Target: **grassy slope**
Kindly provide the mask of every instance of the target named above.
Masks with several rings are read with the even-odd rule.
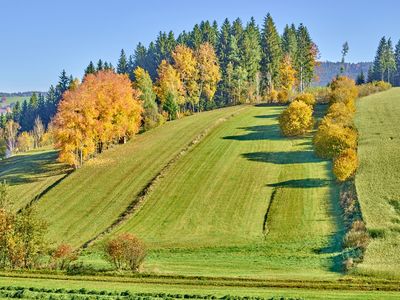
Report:
[[[282,138],[277,123],[277,116],[282,112],[282,107],[253,107],[224,123],[203,140],[195,149],[179,161],[156,187],[140,211],[117,231],[131,231],[144,239],[153,250],[147,261],[146,269],[150,271],[180,274],[265,277],[271,274],[290,278],[332,276],[331,270],[335,268],[335,256],[337,249],[331,247],[341,228],[337,221],[338,211],[334,204],[337,200],[337,190],[332,182],[329,163],[315,158],[312,151],[311,138],[290,139]],[[276,189],[276,195],[268,217],[269,232],[264,241],[263,221],[272,193]]]
[[[31,97],[16,96],[12,96],[14,97],[7,97],[7,101],[6,99],[5,105],[7,105],[18,102],[19,101],[22,106],[23,101],[25,100],[29,101],[29,98]]]
[[[369,274],[374,273],[385,273],[400,276],[400,254],[399,250],[400,242],[400,161],[399,157],[400,137],[400,88],[394,88],[388,91],[363,98],[358,101],[356,123],[360,133],[359,154],[361,163],[356,179],[356,185],[363,212],[368,228],[384,230],[385,238],[374,239],[368,248],[364,262],[358,268],[360,272]]]
[[[84,167],[74,172],[44,196],[37,205],[40,213],[50,224],[49,238],[53,240],[63,240],[78,246],[90,239],[110,225],[126,208],[135,197],[158,172],[184,147],[204,130],[224,118],[242,109],[248,109],[241,107],[232,107],[203,113],[177,121],[169,122],[161,127],[137,136],[132,141],[125,145],[117,146],[109,150],[86,163]]]
[[[57,162],[57,152],[49,149],[43,150],[33,151],[22,153],[4,160],[0,161],[0,179],[1,181],[5,180],[10,186],[9,192],[16,209],[22,208],[33,199],[47,188],[56,182],[64,176],[68,170],[66,166]]]

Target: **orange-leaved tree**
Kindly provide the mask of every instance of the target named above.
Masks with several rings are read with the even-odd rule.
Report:
[[[59,160],[77,167],[81,166],[84,160],[97,152],[101,152],[104,146],[118,142],[125,141],[125,139],[138,131],[141,123],[141,117],[142,107],[138,98],[137,93],[131,86],[131,83],[127,75],[116,74],[111,71],[101,71],[94,74],[88,74],[84,79],[83,83],[65,92],[59,105],[57,113],[54,120],[54,135],[57,146],[60,150]]]

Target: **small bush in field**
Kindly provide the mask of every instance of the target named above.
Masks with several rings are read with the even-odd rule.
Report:
[[[330,86],[331,88],[330,96],[330,100],[331,104],[336,103],[345,103],[347,107],[353,111],[355,111],[354,101],[358,96],[358,89],[354,81],[354,80],[344,76],[340,76],[333,80]]]
[[[366,229],[364,222],[360,220],[356,220],[352,225],[352,229],[346,234],[344,241],[344,246],[347,248],[357,248],[363,251],[363,253],[366,249],[369,243],[369,236]]]
[[[344,103],[335,103],[331,105],[330,106],[326,115],[325,121],[328,120],[332,123],[340,124],[341,125],[345,127],[352,127],[354,126],[353,122],[353,118],[354,114]]]
[[[313,124],[313,111],[311,107],[303,102],[299,101],[293,101],[288,107],[281,115],[279,119],[280,126],[282,133],[286,136],[295,136],[304,134],[312,128]]]
[[[339,155],[343,151],[347,149],[356,149],[358,136],[356,131],[353,129],[348,127],[344,127],[340,124],[332,123],[328,118],[324,117],[324,119],[321,124],[318,128],[317,132],[314,137],[313,141],[316,153],[319,157],[326,158],[333,158]]]
[[[287,91],[285,90],[280,90],[277,95],[277,99],[279,103],[284,104],[288,103],[289,101],[289,95]]]
[[[124,233],[119,235],[115,238],[107,242],[105,250],[107,259],[119,270],[124,269],[129,269],[135,272],[139,270],[139,268],[143,262],[146,255],[146,248],[143,242],[135,236],[129,233]]]
[[[63,243],[58,246],[51,254],[51,264],[54,269],[58,269],[63,270],[68,268],[72,262],[76,261],[78,257],[78,256],[73,250],[72,246],[68,244]]]
[[[357,152],[353,149],[350,148],[343,151],[336,157],[334,158],[333,165],[333,172],[338,180],[340,181],[344,181],[348,179],[352,176],[353,176],[356,171],[358,167],[358,161]]]
[[[270,102],[277,102],[278,98],[278,92],[276,90],[272,89],[268,94],[267,96],[267,100]]]
[[[294,99],[294,101],[301,101],[307,104],[307,105],[314,106],[316,102],[315,96],[313,94],[309,93],[304,93],[297,95]]]

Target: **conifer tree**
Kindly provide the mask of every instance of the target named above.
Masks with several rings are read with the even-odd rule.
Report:
[[[282,49],[284,56],[289,55],[292,62],[292,64],[296,57],[297,48],[296,29],[294,24],[293,23],[290,27],[287,25],[285,26],[284,31],[282,37]]]
[[[89,64],[86,68],[84,72],[84,75],[92,74],[96,72],[96,69],[92,61],[91,60]]]
[[[97,63],[97,66],[96,71],[102,71],[104,68],[103,62],[100,58]]]
[[[400,84],[400,40],[399,40],[395,47],[395,52],[394,52],[396,68],[396,72],[394,73],[394,77],[393,81],[394,85],[399,86]]]
[[[297,37],[297,52],[295,61],[295,65],[297,74],[297,79],[299,83],[299,89],[302,93],[305,87],[309,86],[314,76],[315,67],[317,63],[318,53],[318,49],[311,39],[307,28],[302,24],[300,24],[296,33]]]
[[[243,61],[242,66],[246,69],[248,83],[249,93],[248,92],[251,101],[258,97],[260,88],[259,84],[260,80],[259,81],[260,73],[259,75],[261,57],[262,55],[260,43],[260,33],[258,28],[253,17],[250,21],[246,27],[243,35],[242,50],[242,57]]]
[[[127,74],[129,72],[128,67],[128,63],[126,55],[124,49],[122,49],[120,55],[120,57],[118,61],[117,68],[117,73],[120,74]]]
[[[279,86],[279,74],[280,66],[282,58],[282,50],[280,37],[278,33],[273,20],[269,13],[265,18],[261,36],[261,42],[263,54],[261,69],[263,78],[264,88],[269,90]]]

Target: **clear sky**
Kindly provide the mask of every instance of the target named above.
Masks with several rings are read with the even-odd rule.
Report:
[[[347,60],[353,62],[372,60],[379,40],[384,35],[391,37],[395,44],[400,37],[400,2],[395,0],[338,0],[330,1],[304,0],[300,1],[290,0],[199,0],[195,1],[185,0],[115,0],[111,1],[101,0],[0,0],[0,37],[1,41],[0,54],[0,90],[5,92],[33,90],[46,91],[50,84],[56,83],[58,74],[63,69],[77,77],[81,77],[84,69],[90,60],[96,61],[100,58],[115,63],[122,47],[130,54],[139,40],[147,45],[159,32],[172,30],[177,34],[183,30],[190,30],[194,24],[203,20],[217,20],[220,25],[225,17],[232,20],[239,17],[246,23],[253,15],[260,26],[265,15],[270,11],[281,33],[286,23],[304,23],[309,29],[312,37],[319,47],[322,60],[340,61],[341,46],[347,39],[350,49]]]

